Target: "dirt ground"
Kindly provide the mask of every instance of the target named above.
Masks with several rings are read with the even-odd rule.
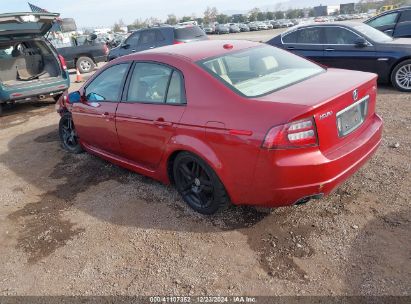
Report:
[[[6,111],[0,119],[0,295],[287,295],[411,295],[411,114],[411,94],[399,93],[389,87],[380,87],[377,108],[385,122],[383,144],[371,161],[329,197],[300,206],[275,209],[269,214],[246,207],[233,207],[218,216],[207,217],[196,214],[187,207],[173,188],[118,167],[88,154],[70,155],[61,149],[57,132],[58,117],[52,104],[41,103],[20,105]]]

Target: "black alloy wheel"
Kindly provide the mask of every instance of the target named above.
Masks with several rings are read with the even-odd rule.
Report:
[[[178,191],[182,196],[185,202],[192,208],[198,212],[204,214],[212,214],[228,206],[230,201],[223,185],[214,171],[200,158],[188,152],[182,152],[175,158],[173,171],[174,173],[174,180]]]
[[[75,130],[74,124],[70,113],[66,113],[61,117],[59,125],[59,134],[62,144],[63,148],[68,151],[75,154],[79,153],[83,151],[79,142],[77,134]]]

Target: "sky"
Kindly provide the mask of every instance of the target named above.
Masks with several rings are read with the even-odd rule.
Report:
[[[51,12],[59,12],[63,18],[70,17],[75,19],[78,27],[92,27],[111,26],[121,18],[127,24],[131,23],[135,20],[139,18],[143,19],[151,17],[159,18],[165,20],[168,14],[173,13],[179,17],[186,15],[190,16],[194,13],[198,16],[202,16],[204,11],[208,6],[217,8],[219,12],[233,13],[240,12],[246,12],[255,7],[266,8],[274,5],[279,2],[288,2],[285,0],[255,0],[251,1],[245,0],[109,0],[32,0],[29,2]],[[0,0],[0,13],[29,11],[29,7],[27,1],[19,0]],[[294,5],[308,0],[287,0]],[[327,2],[327,0],[318,0],[318,4]]]

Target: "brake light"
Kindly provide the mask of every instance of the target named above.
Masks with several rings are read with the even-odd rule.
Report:
[[[63,56],[59,55],[58,56],[62,69],[65,70],[67,70],[67,67],[66,62]]]
[[[104,51],[105,55],[108,55],[109,53],[109,49],[107,45],[105,43],[104,45]]]
[[[297,148],[313,146],[318,146],[318,137],[314,120],[313,118],[309,118],[271,128],[267,134],[263,143],[262,147],[268,149],[278,149]]]
[[[173,44],[183,44],[184,42],[176,40],[175,41],[174,39]]]

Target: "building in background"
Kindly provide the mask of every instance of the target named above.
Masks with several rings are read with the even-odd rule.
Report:
[[[317,6],[313,8],[314,12],[314,15],[315,17],[326,16],[328,15],[327,6],[319,5],[321,6]]]
[[[340,4],[340,14],[354,14],[355,12],[355,3],[348,3],[344,4]]]

